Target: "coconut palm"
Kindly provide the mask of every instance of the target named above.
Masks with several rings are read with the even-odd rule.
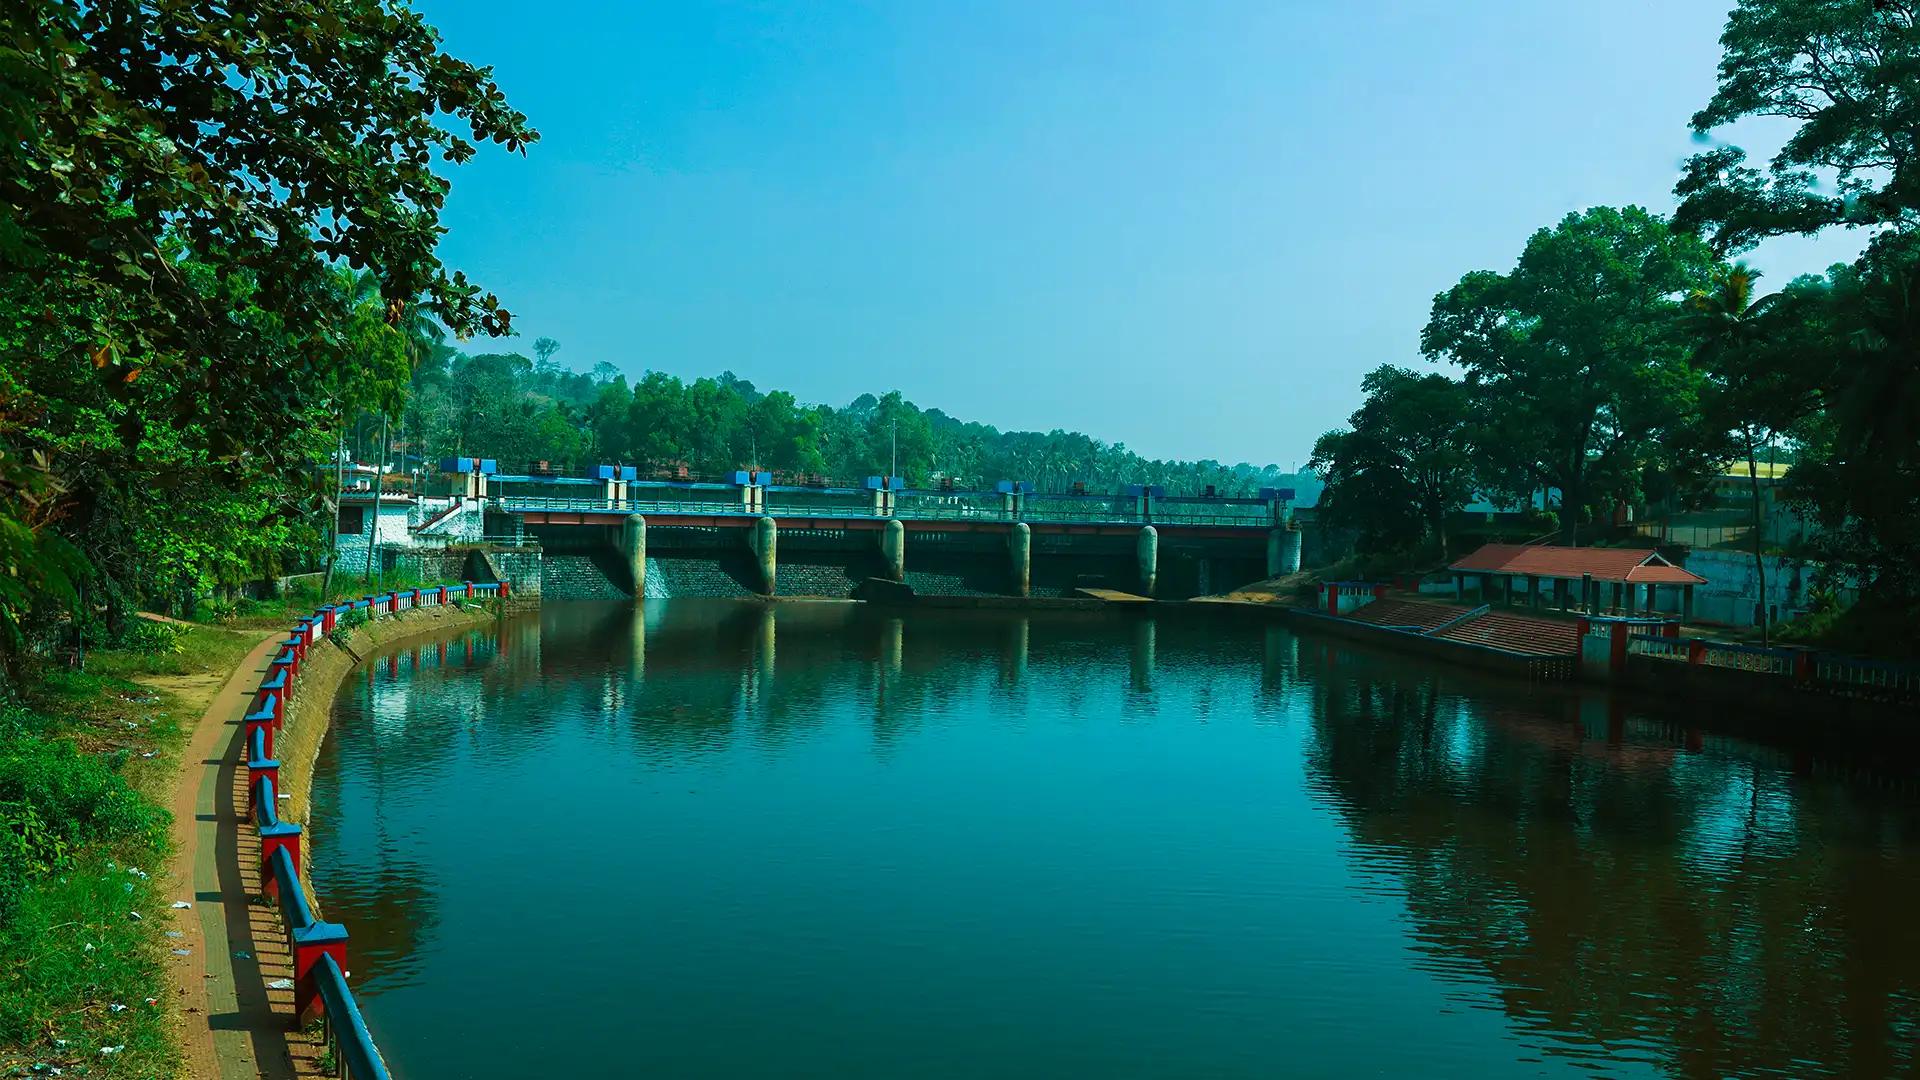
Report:
[[[1766,598],[1766,568],[1764,556],[1764,515],[1757,465],[1757,448],[1776,433],[1764,401],[1773,392],[1761,356],[1766,318],[1780,300],[1777,295],[1753,297],[1759,273],[1740,263],[1718,269],[1709,287],[1692,291],[1686,303],[1685,315],[1700,344],[1696,355],[1715,389],[1721,409],[1715,410],[1735,429],[1748,465],[1754,563],[1758,594],[1756,617],[1763,645],[1769,642],[1770,630]]]

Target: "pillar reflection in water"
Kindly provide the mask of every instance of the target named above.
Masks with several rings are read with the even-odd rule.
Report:
[[[1285,673],[1287,668],[1297,656],[1298,638],[1278,625],[1267,625],[1263,631],[1262,689],[1269,692],[1285,689]]]
[[[648,613],[646,605],[637,599],[633,604],[630,617],[632,666],[631,671],[631,679],[640,680],[645,678],[646,626]]]
[[[1154,673],[1157,635],[1157,623],[1151,618],[1140,618],[1135,623],[1130,640],[1129,657],[1131,682],[1133,690],[1139,693],[1151,693]]]
[[[756,625],[755,646],[755,668],[763,686],[771,683],[775,672],[777,627],[776,610],[773,605],[767,605],[761,611]]]
[[[1010,621],[1005,639],[1006,645],[1003,655],[1003,679],[1009,687],[1018,686],[1027,673],[1031,627],[1031,619],[1023,615]]]
[[[889,617],[883,624],[881,630],[880,667],[881,673],[889,679],[898,677],[902,671],[904,644],[904,619],[897,617]]]

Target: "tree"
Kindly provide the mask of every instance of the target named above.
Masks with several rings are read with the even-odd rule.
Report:
[[[511,318],[496,300],[437,259],[438,214],[449,185],[433,169],[469,159],[476,147],[444,122],[515,152],[537,137],[485,72],[442,52],[434,29],[405,7],[296,0],[243,0],[217,5],[152,5],[129,0],[24,0],[10,7],[0,38],[0,204],[0,460],[35,462],[52,507],[25,499],[26,484],[0,486],[0,531],[55,529],[85,549],[112,616],[135,575],[117,560],[138,558],[148,538],[129,524],[137,511],[154,510],[171,535],[185,538],[204,523],[191,512],[164,513],[172,491],[183,501],[228,492],[263,530],[299,509],[261,491],[309,490],[307,467],[333,444],[339,423],[391,401],[391,371],[369,358],[366,315],[334,268],[370,269],[380,284],[374,324],[390,335],[417,306],[460,334],[507,332]],[[217,545],[188,544],[173,554],[203,560],[191,573],[228,564]],[[58,575],[43,567],[20,577],[54,586]]]
[[[1820,309],[1825,306],[1824,283],[1817,279],[1792,283],[1783,293],[1754,298],[1755,273],[1743,264],[1719,268],[1711,284],[1689,296],[1684,317],[1697,342],[1696,357],[1705,380],[1701,397],[1700,430],[1706,457],[1720,466],[1732,452],[1746,462],[1755,572],[1762,600],[1758,617],[1763,644],[1771,638],[1766,605],[1765,520],[1758,468],[1759,450],[1798,426],[1819,407],[1818,384],[1832,350]]]
[[[1450,556],[1445,517],[1468,502],[1473,495],[1472,468],[1473,403],[1464,384],[1436,373],[1423,375],[1385,364],[1362,379],[1366,400],[1349,418],[1350,430],[1327,433],[1317,441],[1308,466],[1323,476],[1327,485],[1319,504],[1328,523],[1357,529],[1366,548],[1381,550],[1432,538],[1443,561]]]
[[[535,371],[544,373],[556,370],[557,365],[552,358],[560,349],[560,343],[552,337],[543,336],[536,339],[533,346],[535,355]]]
[[[1496,438],[1486,440],[1489,456],[1482,474],[1514,496],[1552,487],[1561,493],[1563,543],[1576,544],[1582,512],[1632,495],[1638,455],[1653,437],[1682,421],[1696,409],[1698,386],[1686,335],[1677,317],[1683,299],[1709,282],[1715,260],[1702,241],[1671,231],[1664,220],[1638,207],[1592,209],[1532,235],[1512,272],[1475,271],[1436,298],[1420,343],[1427,358],[1459,364],[1475,397],[1486,404]]]
[[[1799,122],[1798,128],[1763,171],[1746,164],[1746,152],[1736,147],[1719,148],[1691,157],[1675,190],[1683,201],[1675,220],[1680,229],[1708,231],[1723,250],[1740,250],[1771,234],[1815,232],[1830,225],[1916,224],[1920,214],[1920,32],[1910,0],[1739,0],[1724,29],[1717,92],[1691,123],[1701,136],[1746,117],[1775,117]]]
[[[1920,348],[1920,235],[1899,231],[1880,235],[1856,263],[1831,269],[1824,296],[1828,321],[1821,329],[1835,351],[1832,364],[1813,383],[1822,405],[1821,413],[1805,427],[1801,458],[1790,474],[1790,492],[1800,504],[1812,510],[1825,529],[1816,542],[1834,566],[1876,587],[1882,599],[1897,605],[1920,599],[1920,490]],[[1809,302],[1822,294],[1809,285]]]

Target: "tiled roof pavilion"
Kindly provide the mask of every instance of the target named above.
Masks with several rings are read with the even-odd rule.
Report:
[[[1668,562],[1652,549],[1612,548],[1580,548],[1546,545],[1487,544],[1450,564],[1451,571],[1577,581],[1589,575],[1595,582],[1621,582],[1633,585],[1688,585],[1705,583],[1706,579]]]

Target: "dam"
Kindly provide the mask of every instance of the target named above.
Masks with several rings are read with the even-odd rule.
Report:
[[[911,489],[893,477],[869,477],[862,486],[781,484],[765,472],[739,470],[726,483],[641,479],[633,467],[601,466],[588,478],[499,473],[488,459],[454,458],[442,463],[462,491],[443,505],[424,506],[384,547],[386,565],[407,565],[425,578],[511,580],[516,588],[557,599],[781,596],[847,598],[874,582],[896,586],[895,596],[1066,598],[1094,588],[1152,598],[1179,599],[1221,591],[1299,569],[1309,541],[1292,511],[1292,489],[1264,489],[1253,496],[1177,495],[1155,485],[1128,485],[1115,492],[1040,493],[1024,482],[1002,481],[987,490]]]

